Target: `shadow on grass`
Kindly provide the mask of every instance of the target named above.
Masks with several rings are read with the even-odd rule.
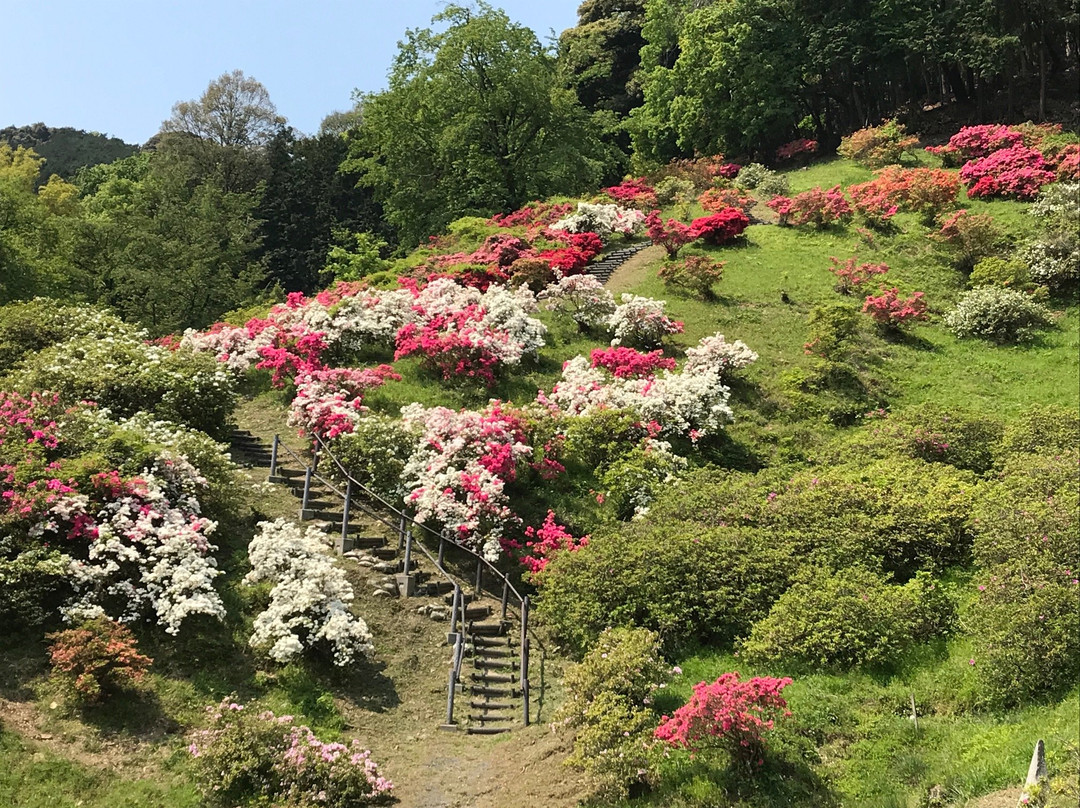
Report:
[[[881,332],[882,339],[889,344],[902,346],[922,351],[933,352],[940,352],[940,348],[930,341],[918,335],[902,330],[893,328],[885,329]]]
[[[105,737],[127,737],[143,741],[150,741],[181,731],[182,725],[165,712],[156,693],[144,690],[124,690],[116,693],[100,704],[87,705],[79,711],[79,716],[84,723],[94,727]]]

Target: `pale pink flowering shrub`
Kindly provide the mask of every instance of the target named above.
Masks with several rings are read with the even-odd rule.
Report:
[[[842,263],[836,257],[830,257],[831,266],[830,271],[837,279],[834,289],[841,294],[849,295],[860,286],[868,281],[873,277],[887,273],[889,268],[885,263],[877,264],[867,263],[857,264],[857,256],[852,256]]]
[[[613,296],[594,275],[581,275],[565,276],[551,284],[538,295],[538,299],[545,300],[545,309],[567,313],[584,330],[605,327],[616,307]]]
[[[614,337],[610,343],[614,346],[626,343],[644,347],[658,346],[666,335],[682,333],[684,326],[683,322],[673,320],[665,314],[666,305],[665,301],[624,293],[621,297],[621,302],[610,316],[607,324]]]
[[[721,378],[726,378],[731,372],[747,366],[758,359],[758,355],[739,339],[731,343],[726,342],[723,334],[718,333],[702,339],[697,346],[687,349],[686,354],[687,358],[683,366],[683,374],[691,374],[714,373]]]
[[[288,423],[299,428],[303,434],[319,436],[326,439],[332,439],[351,432],[366,410],[362,403],[366,391],[382,385],[389,380],[400,380],[401,376],[389,365],[383,364],[372,368],[331,368],[323,370],[310,370],[300,373],[296,378],[296,395],[290,404]]]
[[[818,228],[850,222],[853,216],[853,211],[839,185],[827,190],[816,187],[790,198],[785,196],[776,196],[766,204],[779,215],[779,224],[783,226],[797,226],[812,225]]]

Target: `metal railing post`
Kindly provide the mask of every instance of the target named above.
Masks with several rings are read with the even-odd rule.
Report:
[[[344,554],[348,537],[352,492],[352,481],[350,477],[347,482],[343,507],[343,511],[341,531],[341,544],[339,551]]]
[[[445,537],[446,536],[440,534],[437,565],[441,571],[444,566]]]
[[[269,478],[274,478],[277,474],[278,451],[279,445],[279,435],[275,433],[272,445],[269,474]]]
[[[301,518],[303,521],[304,514],[308,509],[312,476],[313,476],[313,468],[309,465],[306,469],[303,494],[302,499],[301,514]]]
[[[504,579],[504,583],[503,588],[501,604],[501,620],[504,621],[506,620],[508,604],[509,590],[509,581]]]
[[[477,565],[475,591],[477,598],[482,597],[482,580],[483,564],[481,559],[478,559]]]
[[[411,530],[406,532],[405,544],[404,565],[403,573],[408,576],[411,566],[411,561],[412,543],[413,539]],[[402,520],[402,526],[404,531],[404,520]]]
[[[528,622],[529,602],[527,595],[522,598],[521,611],[521,659],[520,682],[523,704],[523,715],[524,723],[527,727],[530,722],[529,710],[530,706],[530,700],[528,676],[529,652]]]

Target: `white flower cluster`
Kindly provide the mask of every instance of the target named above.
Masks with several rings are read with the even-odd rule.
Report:
[[[602,237],[617,233],[629,236],[641,230],[644,225],[645,215],[642,211],[613,204],[593,204],[579,201],[576,212],[551,225],[550,229],[573,233],[593,232]]]
[[[740,340],[728,344],[722,334],[718,333],[711,336],[703,338],[696,347],[687,349],[686,353],[687,359],[683,367],[683,373],[714,372],[723,378],[732,371],[745,367],[758,359],[758,355]]]
[[[343,569],[323,550],[318,528],[310,527],[305,532],[292,522],[280,518],[272,522],[259,522],[259,532],[248,546],[249,559],[253,568],[244,578],[245,583],[254,584],[264,581],[272,583],[269,607],[255,618],[250,644],[254,647],[266,649],[270,657],[279,662],[284,662],[323,641],[332,648],[335,666],[349,665],[359,654],[370,656],[374,651],[371,635],[365,622],[348,609],[355,595]]]
[[[481,412],[469,411],[456,412],[443,407],[426,408],[416,402],[401,409],[405,426],[419,433],[419,441],[404,470],[403,478],[410,491],[405,500],[416,509],[416,520],[422,523],[433,522],[442,526],[452,540],[471,546],[490,560],[496,560],[501,552],[500,538],[508,525],[517,522],[504,489],[506,478],[512,478],[515,464],[532,453],[531,447],[520,442],[515,420],[504,416],[496,404]]]
[[[659,345],[663,337],[669,334],[681,333],[683,327],[681,323],[672,320],[665,315],[666,301],[624,293],[621,297],[621,303],[610,316],[607,323],[608,329],[614,334],[610,344],[614,346],[626,343],[649,347]]]
[[[198,502],[192,493],[205,483],[185,457],[163,455],[151,470],[143,471],[138,489],[110,501],[93,517],[97,532],[90,542],[87,558],[72,560],[68,571],[77,596],[63,610],[66,620],[83,619],[104,614],[121,621],[134,621],[151,609],[167,633],[177,634],[184,619],[194,614],[206,614],[222,620],[225,614],[223,603],[213,587],[213,580],[221,575],[210,553],[217,548],[206,539],[216,528],[216,523],[200,517]],[[59,499],[50,510],[48,518],[70,523],[86,513],[87,497],[79,495]],[[55,521],[43,527],[56,530]]]
[[[415,301],[411,292],[405,289],[378,291],[367,291],[344,300],[336,310],[328,334],[332,341],[339,341],[350,350],[358,350],[371,344],[392,346],[397,332],[404,324],[418,321],[418,316],[413,307]]]
[[[582,274],[563,277],[551,284],[540,293],[538,298],[546,301],[545,306],[548,310],[559,310],[569,313],[572,319],[584,328],[606,328],[610,319],[616,308],[613,296],[596,277],[590,274]]]
[[[261,360],[260,349],[272,345],[275,337],[275,331],[270,328],[257,332],[242,326],[230,326],[226,325],[204,332],[200,332],[194,329],[187,329],[181,338],[180,347],[197,352],[206,352],[213,353],[216,359],[232,371],[242,374]]]
[[[1047,241],[1038,241],[1031,243],[1021,250],[1018,257],[1028,268],[1032,279],[1037,283],[1053,287],[1060,287],[1080,279],[1080,243],[1075,239],[1059,239]]]

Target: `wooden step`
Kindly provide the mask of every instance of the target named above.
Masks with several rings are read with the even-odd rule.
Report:
[[[511,728],[503,726],[496,727],[480,726],[482,727],[469,726],[465,728],[467,734],[482,735],[491,735],[509,732]]]
[[[468,685],[468,691],[471,696],[479,696],[501,698],[510,698],[515,699],[521,697],[521,690],[511,687],[498,687],[482,685]]]
[[[512,684],[518,681],[518,677],[512,674],[490,673],[486,672],[475,672],[470,675],[471,681],[478,682],[484,684]]]
[[[507,702],[479,701],[473,700],[469,702],[470,709],[491,710],[511,710],[521,708],[521,703]]]
[[[475,657],[487,659],[511,659],[516,658],[518,652],[510,650],[507,646],[505,648],[480,646],[474,652]]]
[[[483,724],[496,722],[495,723],[509,722],[517,720],[517,716],[502,715],[468,714],[467,717],[470,722],[474,721]]]
[[[483,623],[469,622],[468,627],[468,633],[472,635],[489,637],[494,636],[502,636],[506,634],[507,628],[507,624],[502,621],[491,623]]]
[[[519,661],[510,659],[487,660],[482,658],[477,658],[472,661],[476,669],[486,671],[513,670],[517,671]]]
[[[513,637],[508,635],[499,635],[491,636],[477,635],[469,639],[477,649],[484,648],[508,648],[514,645],[513,641]]]
[[[491,615],[491,609],[489,606],[481,605],[472,605],[465,608],[465,618],[469,621],[474,621],[483,620]]]

